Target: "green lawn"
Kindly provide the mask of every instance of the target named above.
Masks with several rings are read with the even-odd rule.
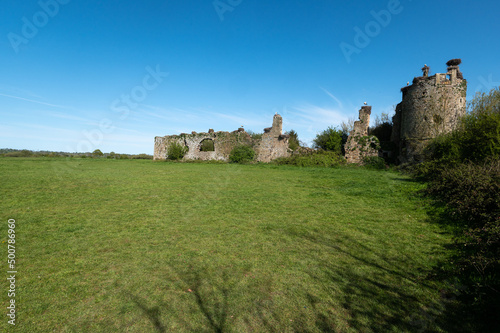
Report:
[[[138,160],[48,159],[0,158],[0,233],[3,276],[7,277],[7,219],[16,218],[16,310],[16,329],[21,332],[394,332],[440,331],[437,318],[443,309],[440,291],[444,286],[425,278],[438,261],[445,259],[444,246],[450,242],[450,237],[429,221],[423,201],[413,194],[422,186],[396,173],[355,168],[304,168],[261,165],[199,164],[168,163]],[[3,277],[1,300],[6,314],[8,283]],[[0,323],[0,332],[9,327],[4,313]]]

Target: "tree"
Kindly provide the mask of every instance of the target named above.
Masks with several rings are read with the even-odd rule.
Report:
[[[188,151],[188,147],[187,146],[183,146],[176,142],[172,142],[169,146],[167,150],[167,158],[170,160],[177,160],[182,159],[187,152]]]
[[[443,165],[445,161],[450,165],[471,161],[477,163],[481,162],[489,158],[497,160],[500,156],[500,88],[496,88],[487,93],[478,93],[468,106],[468,112],[460,121],[459,127],[453,132],[438,136],[429,145],[426,150],[426,156],[427,160],[436,161]]]
[[[97,149],[92,152],[92,157],[96,158],[101,157],[104,155],[101,150]]]
[[[392,120],[387,113],[382,113],[381,116],[377,115],[375,119],[375,126],[369,128],[369,134],[377,137],[380,142],[386,142],[391,140],[392,129],[393,127]]]
[[[295,150],[300,147],[300,143],[297,132],[292,129],[288,132],[285,134],[288,134],[290,138],[289,139],[289,147],[291,150]]]
[[[345,123],[343,120],[340,126],[341,126],[342,133],[347,137],[354,127],[355,118],[353,117],[349,117]]]
[[[332,127],[328,127],[327,129],[317,135],[313,142],[315,148],[320,148],[327,151],[332,151],[341,154],[343,133],[342,134],[342,130],[339,130]]]
[[[250,147],[245,145],[239,145],[232,149],[232,150],[229,157],[230,162],[235,163],[244,163],[249,162],[253,160],[255,155],[255,151]]]

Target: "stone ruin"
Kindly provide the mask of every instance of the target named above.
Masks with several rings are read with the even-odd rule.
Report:
[[[461,59],[453,59],[447,62],[447,72],[429,76],[430,67],[426,65],[422,68],[422,76],[415,77],[412,84],[408,84],[401,89],[402,95],[402,101],[396,106],[390,143],[394,148],[394,152],[384,152],[395,155],[399,162],[406,163],[420,162],[423,158],[422,154],[425,147],[431,140],[439,135],[451,132],[458,126],[459,120],[466,112],[466,100],[467,82],[464,78],[459,68]],[[376,156],[384,153],[377,153],[380,146],[378,140],[372,136],[368,136],[368,129],[371,111],[371,106],[363,106],[359,112],[359,121],[356,121],[345,146],[345,156],[348,163],[362,164],[365,157]]]
[[[430,140],[441,134],[448,133],[457,127],[459,120],[466,112],[466,99],[467,83],[459,69],[461,59],[453,59],[447,62],[447,72],[429,76],[430,69],[426,64],[422,69],[422,76],[415,77],[412,83],[402,88],[402,101],[396,106],[391,137],[391,143],[395,149],[394,153],[400,162],[417,162],[422,160],[422,153],[424,148]],[[254,139],[242,128],[232,132],[215,132],[211,129],[206,133],[197,133],[155,137],[154,160],[163,160],[167,158],[168,147],[175,142],[189,149],[183,159],[212,160],[228,161],[231,150],[238,145],[243,144],[253,147],[256,153],[256,160],[262,162],[269,162],[277,158],[290,156],[292,152],[288,147],[289,135],[282,135],[282,116],[275,114],[272,127],[266,128],[260,139]],[[354,123],[354,128],[349,134],[348,140],[345,146],[345,156],[348,163],[362,164],[366,157],[379,156],[380,143],[376,137],[368,135],[371,107],[364,105],[359,112],[359,120]],[[211,142],[212,150],[207,151],[202,148],[207,140]]]
[[[466,99],[467,83],[459,69],[461,59],[453,59],[447,62],[447,72],[429,76],[430,68],[426,65],[422,68],[423,76],[415,77],[412,84],[402,88],[402,102],[396,106],[396,112],[393,118],[393,127],[391,140],[396,147],[399,162],[418,162],[422,160],[422,153],[424,148],[430,140],[441,134],[450,132],[457,127],[459,120],[466,112]]]
[[[370,120],[371,110],[372,106],[363,106],[359,111],[359,120],[354,122],[353,130],[349,134],[347,141],[344,148],[345,150],[345,157],[348,163],[362,164],[366,157],[378,156],[379,142],[375,136],[369,136],[368,131]]]
[[[168,149],[171,144],[176,143],[187,148],[188,150],[183,159],[188,160],[214,160],[229,161],[229,156],[233,148],[239,145],[244,145],[251,146],[254,150],[256,154],[255,161],[262,162],[269,162],[280,157],[287,157],[291,155],[291,151],[288,147],[289,140],[289,136],[282,134],[282,117],[276,113],[273,118],[273,122],[272,127],[265,128],[261,138],[255,139],[242,128],[232,132],[227,132],[221,131],[215,132],[212,128],[207,132],[199,133],[193,132],[190,134],[182,133],[179,135],[175,135],[160,137],[155,137],[154,154],[154,160],[164,160],[168,158]],[[208,152],[205,147],[209,147]]]

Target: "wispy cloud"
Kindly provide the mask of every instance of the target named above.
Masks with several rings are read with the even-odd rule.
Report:
[[[33,103],[49,106],[53,107],[62,108],[67,108],[69,107],[65,106],[54,104],[38,101],[31,99],[5,94],[0,93],[0,96],[2,96],[15,99],[26,101]]]
[[[309,104],[304,104],[304,105],[292,108],[297,111],[290,111],[291,114],[309,121],[310,122],[315,124],[330,125],[338,125],[343,121],[347,120],[347,116],[340,110],[328,108],[321,107]]]
[[[252,126],[262,126],[264,121],[270,122],[269,121],[269,119],[256,120],[259,119],[255,116],[251,117],[246,117],[235,115],[231,115],[215,112],[208,112],[206,113],[210,114],[216,118],[220,118],[229,120],[238,126],[238,127],[242,125],[247,127]]]
[[[0,85],[0,91],[5,91],[9,93],[9,94],[16,95],[30,96],[32,98],[38,99],[42,99],[43,97],[31,91],[13,86]]]
[[[342,102],[335,96],[324,88],[320,87],[320,89],[321,89],[329,96],[338,103],[339,107],[342,108],[343,108]]]
[[[90,120],[85,118],[80,117],[68,114],[52,112],[48,114],[51,117],[69,120],[77,121],[86,123],[90,122]]]
[[[46,133],[48,138],[49,137],[55,133],[74,136],[77,132],[74,130],[67,129],[65,128],[48,126],[37,124],[21,123],[23,124],[12,124],[17,128],[30,128],[42,131],[39,133]]]

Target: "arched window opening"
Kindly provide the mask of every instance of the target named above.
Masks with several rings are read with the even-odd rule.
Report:
[[[210,139],[204,139],[200,144],[200,151],[205,152],[211,152],[215,151],[214,141]]]

